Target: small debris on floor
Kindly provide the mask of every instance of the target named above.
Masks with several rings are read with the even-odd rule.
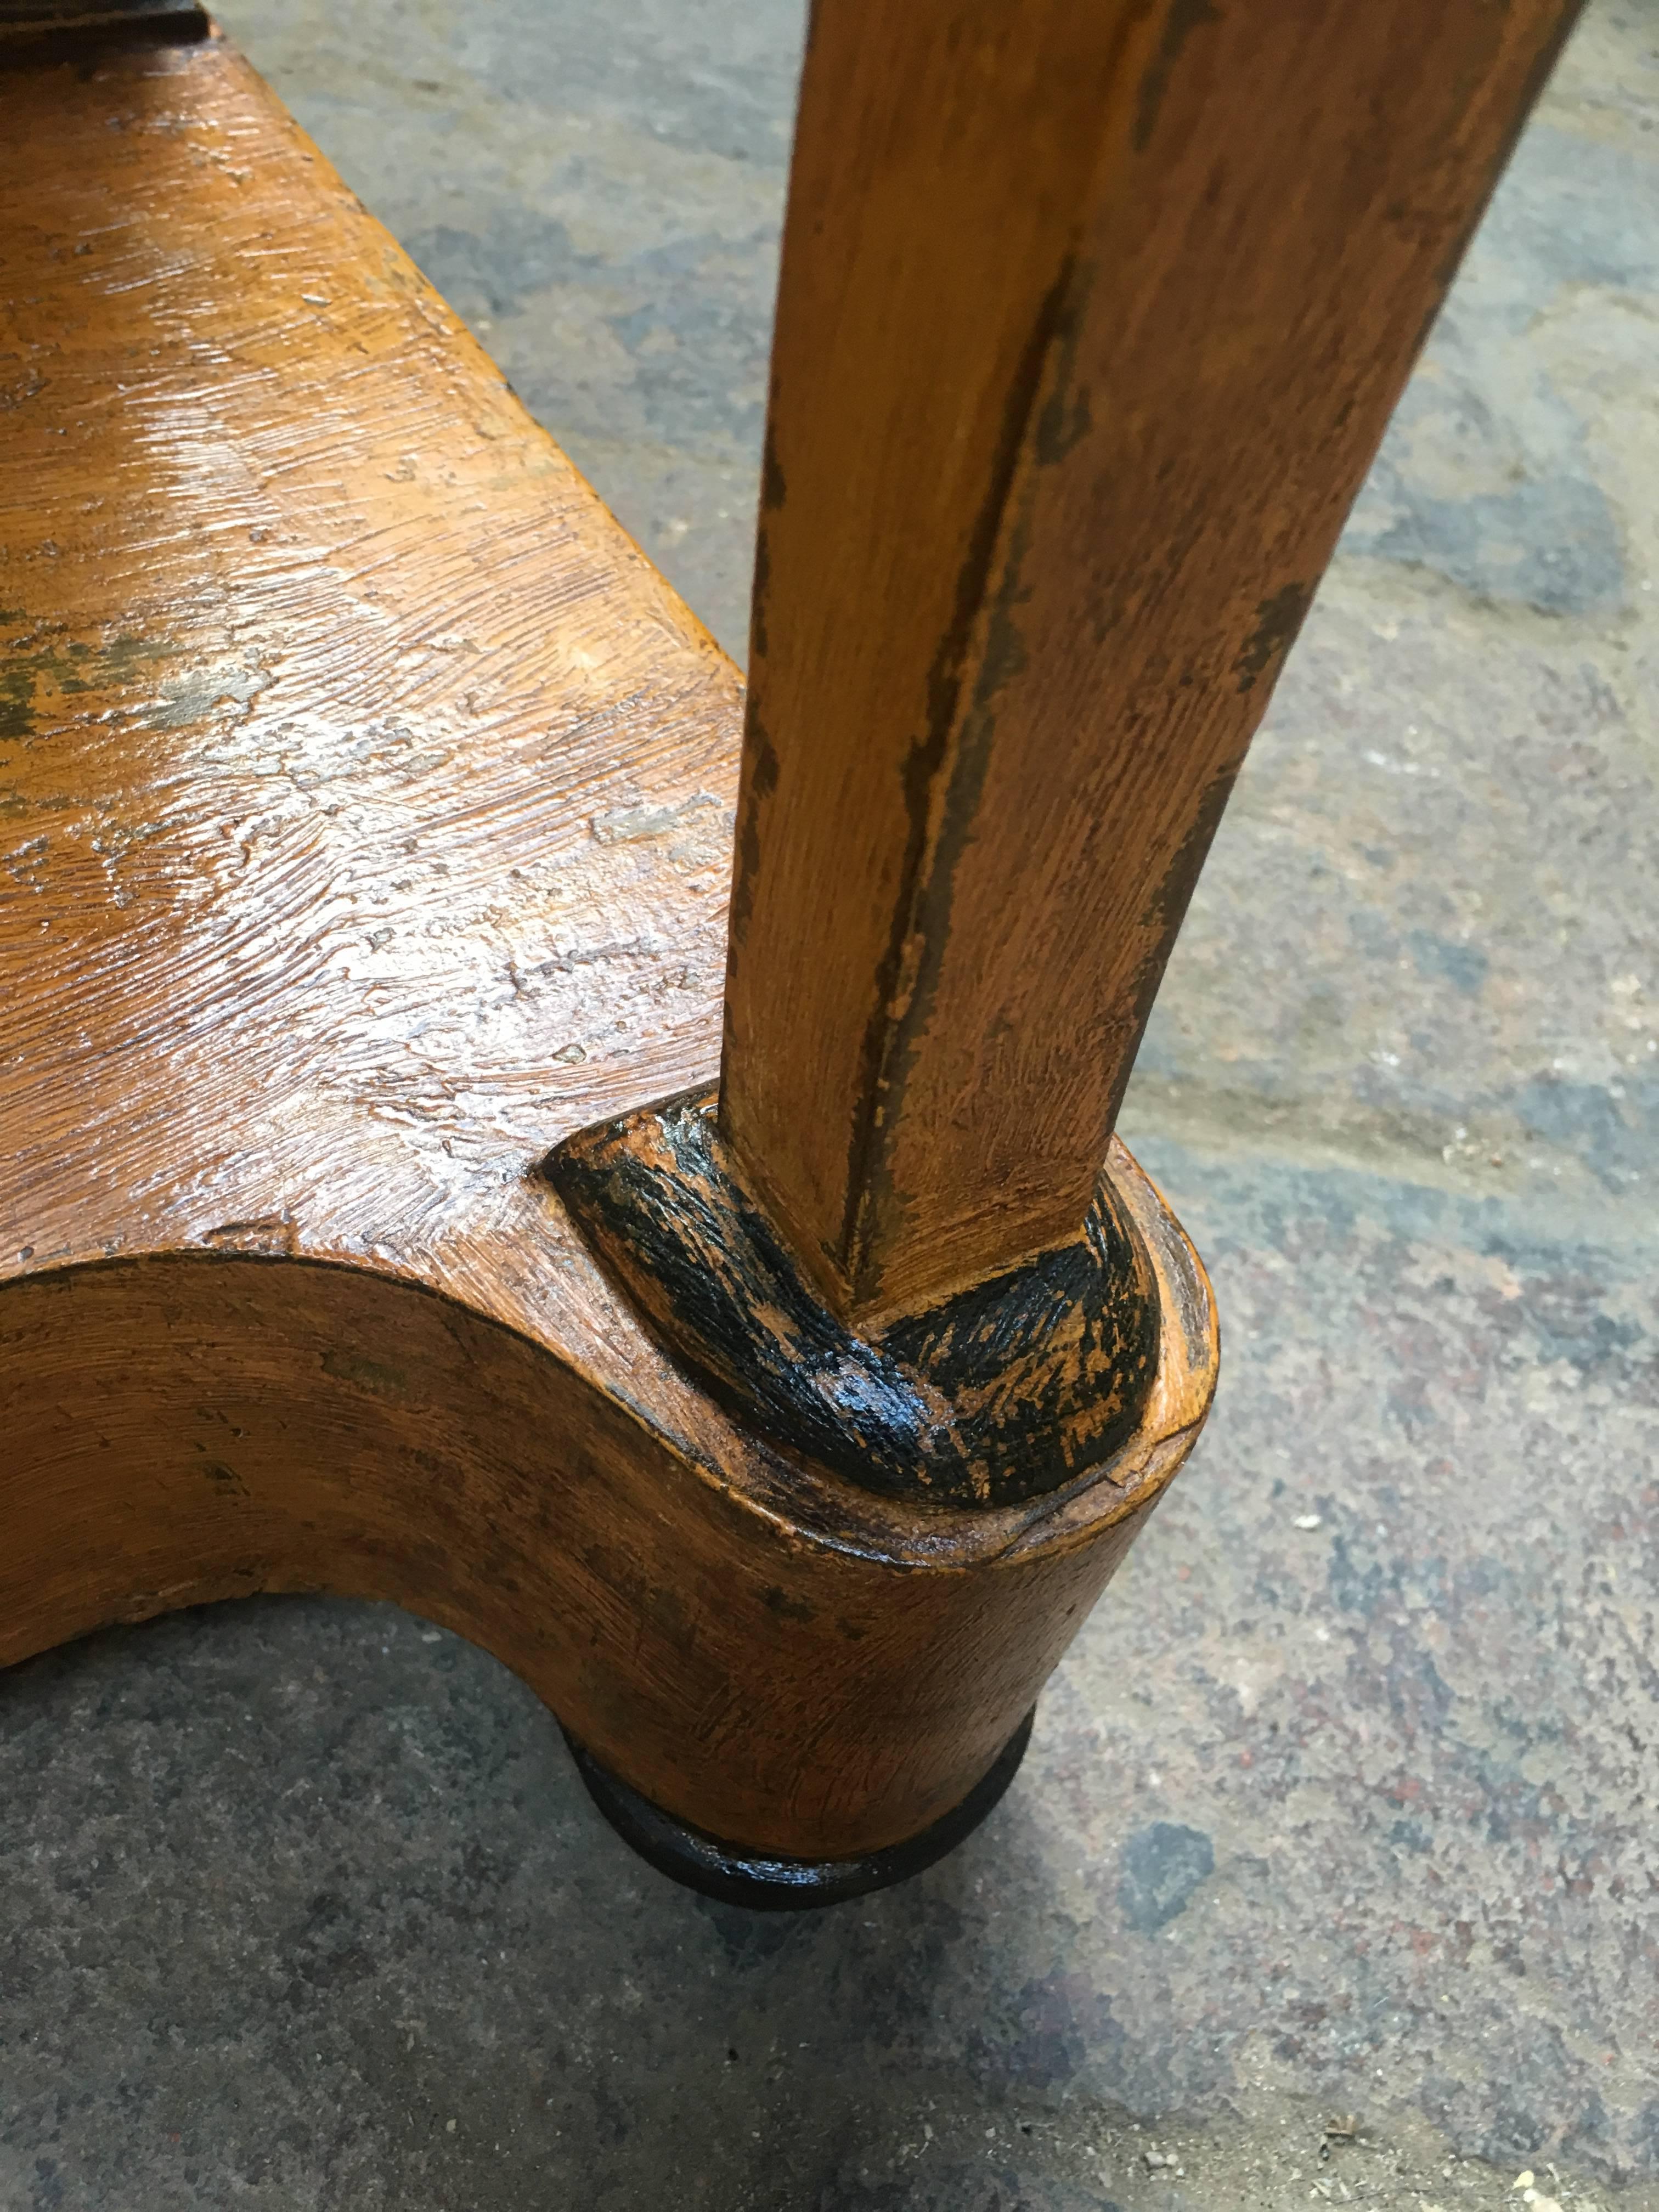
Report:
[[[1331,2117],[1324,2124],[1319,2148],[1318,2155],[1322,2162],[1328,2161],[1334,2143],[1352,2142],[1358,2136],[1358,2124],[1352,2115]]]
[[[1296,1516],[1293,1524],[1297,1530],[1310,1532],[1319,1529],[1322,1525],[1322,1516],[1317,1513],[1307,1513]]]

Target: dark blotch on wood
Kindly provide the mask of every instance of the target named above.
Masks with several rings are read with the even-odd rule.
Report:
[[[1202,24],[1219,22],[1218,11],[1206,0],[1172,0],[1165,15],[1159,40],[1139,88],[1133,143],[1136,152],[1144,153],[1150,143],[1170,82],[1189,35]]]
[[[875,1492],[955,1505],[1009,1505],[1060,1489],[1099,1467],[1133,1432],[1153,1379],[1159,1330],[1154,1276],[1138,1231],[1104,1174],[1079,1238],[866,1339],[852,1334],[805,1283],[760,1205],[734,1176],[717,1132],[713,1091],[685,1095],[574,1136],[549,1158],[545,1169],[599,1261],[666,1351],[728,1411],[771,1439]]]
[[[1257,605],[1255,625],[1236,659],[1233,668],[1240,694],[1248,693],[1261,677],[1281,660],[1296,638],[1311,601],[1312,592],[1307,585],[1292,581]]]

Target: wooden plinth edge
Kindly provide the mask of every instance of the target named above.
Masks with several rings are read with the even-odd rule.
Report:
[[[666,1359],[602,1277],[538,1164],[575,1130],[714,1078],[741,689],[734,671],[507,390],[499,374],[234,54],[220,40],[33,71],[0,144],[0,272],[12,328],[0,469],[0,1660],[15,1661],[106,1624],[258,1590],[315,1589],[396,1600],[493,1650],[623,1781],[682,1820],[740,1846],[802,1857],[847,1857],[910,1838],[961,1800],[1006,1744],[1197,1431],[1214,1384],[1214,1317],[1201,1270],[1143,1182],[1133,1200],[1168,1268],[1158,1375],[1135,1437],[1079,1493],[970,1513],[876,1498],[750,1434]]]
[[[1157,1270],[1164,1326],[1154,1385],[1136,1435],[1086,1484],[1052,1501],[987,1510],[941,1510],[873,1498],[730,1431],[718,1460],[677,1421],[673,1392],[634,1406],[573,1360],[568,1343],[508,1328],[443,1280],[271,1254],[198,1251],[91,1262],[16,1276],[0,1291],[0,1413],[9,1441],[0,1511],[7,1533],[0,1659],[13,1661],[105,1624],[254,1591],[305,1589],[393,1600],[470,1638],[515,1669],[609,1769],[674,1815],[737,1846],[829,1859],[903,1842],[963,1799],[1007,1741],[1194,1442],[1214,1389],[1216,1326],[1203,1271],[1148,1182],[1123,1177]],[[635,1328],[619,1307],[604,1316],[625,1338]]]

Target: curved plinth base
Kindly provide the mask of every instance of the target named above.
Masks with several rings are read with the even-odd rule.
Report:
[[[566,1738],[580,1774],[593,1802],[618,1834],[652,1866],[684,1886],[725,1903],[759,1911],[806,1911],[840,1903],[905,1881],[946,1856],[984,1820],[1003,1797],[1024,1759],[1036,1717],[1032,1709],[982,1778],[956,1806],[909,1839],[848,1858],[813,1859],[760,1855],[722,1842],[667,1814],[607,1771],[567,1729]]]
[[[949,1500],[872,1491],[698,1383],[602,1270],[540,1162],[575,1133],[712,1082],[718,1062],[741,682],[428,289],[222,40],[18,71],[0,145],[0,231],[24,379],[0,444],[0,538],[12,544],[0,688],[0,1666],[110,1623],[258,1591],[312,1590],[394,1601],[486,1648],[526,1681],[610,1772],[691,1833],[738,1842],[738,1860],[882,1864],[962,1817],[1198,1434],[1215,1383],[1215,1316],[1197,1256],[1126,1152],[1109,1167],[1129,1244],[1151,1267],[1158,1327],[1134,1417],[1041,1496]]]

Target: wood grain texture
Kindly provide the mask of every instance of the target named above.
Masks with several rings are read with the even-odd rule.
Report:
[[[722,1082],[725,1136],[829,1302],[860,1327],[928,1303],[1077,1232],[1158,982],[1233,777],[1429,321],[1575,7],[1565,0],[1399,0],[1359,10],[1335,0],[926,1],[890,10],[820,0],[813,13],[784,248],[757,566]]]
[[[234,54],[217,40],[9,76],[0,148],[0,1659],[10,1662],[107,1622],[255,1589],[315,1589],[397,1598],[497,1651],[617,1774],[680,1818],[753,1849],[838,1856],[908,1837],[963,1796],[1010,1735],[1193,1439],[1214,1383],[1214,1320],[1201,1270],[1176,1236],[1155,1383],[1137,1431],[1096,1479],[1060,1500],[967,1514],[878,1499],[741,1429],[665,1358],[600,1274],[538,1165],[573,1130],[714,1077],[742,694],[735,672],[505,388],[499,374]]]

